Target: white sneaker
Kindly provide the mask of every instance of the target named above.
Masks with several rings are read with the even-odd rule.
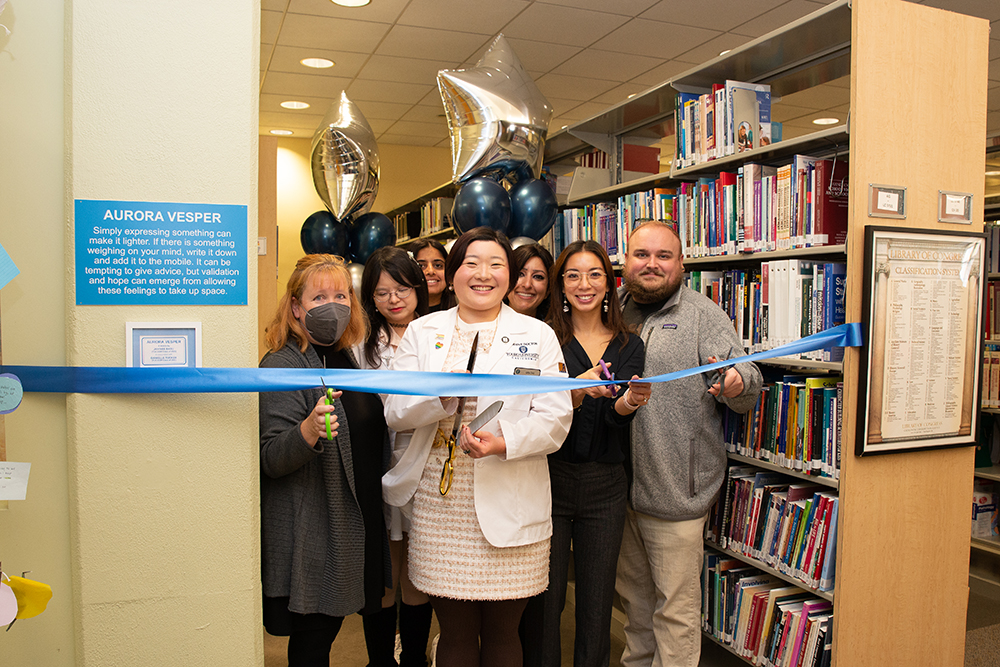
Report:
[[[440,633],[433,638],[430,651],[431,667],[436,667],[436,655],[438,644],[440,637]]]

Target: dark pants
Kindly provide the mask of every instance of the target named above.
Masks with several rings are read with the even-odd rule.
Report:
[[[550,460],[549,465],[552,486],[553,508],[552,512],[553,530],[551,545],[549,587],[542,595],[543,612],[541,650],[541,664],[547,667],[559,667],[561,662],[560,619],[566,598],[569,558],[573,557],[575,576],[575,616],[574,667],[607,667],[610,659],[610,633],[617,561],[624,526],[627,500],[627,483],[623,464],[588,463],[574,464]]]

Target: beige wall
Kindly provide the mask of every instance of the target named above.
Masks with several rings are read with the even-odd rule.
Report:
[[[279,138],[278,143],[277,169],[278,173],[278,190],[277,194],[279,249],[278,292],[282,293],[296,261],[304,254],[299,237],[302,224],[309,215],[326,208],[316,192],[311,175],[309,154],[311,141],[307,139]],[[450,148],[434,148],[394,145],[379,145],[380,161],[379,193],[371,211],[387,212],[449,181],[451,177]]]
[[[231,1],[122,4],[114,0],[36,0],[9,3],[2,21],[14,31],[0,60],[4,160],[0,161],[0,239],[23,271],[2,293],[4,361],[11,364],[123,365],[125,321],[202,321],[205,366],[250,366],[256,364],[256,182],[259,3]],[[32,570],[32,576],[52,584],[55,596],[44,615],[20,622],[2,639],[4,665],[262,665],[259,570],[259,519],[256,399],[252,394],[172,395],[27,395],[21,408],[7,418],[8,459],[33,462],[27,499],[0,513],[0,557],[9,571]],[[235,204],[248,206],[248,306],[76,306],[73,273],[73,199],[94,199]]]

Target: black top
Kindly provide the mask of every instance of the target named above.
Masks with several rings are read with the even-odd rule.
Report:
[[[381,478],[388,466],[388,449],[384,447],[387,431],[382,402],[378,394],[344,390],[340,398],[349,423],[355,490],[365,526],[365,607],[360,613],[373,613],[379,611],[386,584],[381,566],[385,530],[383,512]],[[353,369],[358,368],[343,351],[337,351],[331,346],[313,345],[325,368],[338,369]]]
[[[664,299],[648,304],[637,303],[633,297],[626,300],[622,313],[625,323],[636,331],[640,330],[645,320],[649,315],[662,309],[668,299]]]
[[[612,339],[600,358],[610,364],[615,377],[624,380],[614,398],[596,398],[585,396],[581,405],[574,412],[571,428],[563,446],[556,452],[550,455],[552,459],[572,463],[596,462],[609,463],[621,463],[625,460],[629,442],[629,425],[635,413],[623,416],[614,409],[614,403],[627,389],[627,380],[634,375],[642,376],[644,361],[644,346],[640,338],[633,334],[628,334],[628,341],[623,348],[619,338]],[[584,349],[574,337],[562,348],[569,376],[576,377],[593,366]]]

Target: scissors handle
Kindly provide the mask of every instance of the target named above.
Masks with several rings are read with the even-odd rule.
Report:
[[[333,439],[332,433],[330,413],[325,414],[326,436],[329,441]],[[333,405],[333,388],[327,388],[326,392],[325,405]]]

